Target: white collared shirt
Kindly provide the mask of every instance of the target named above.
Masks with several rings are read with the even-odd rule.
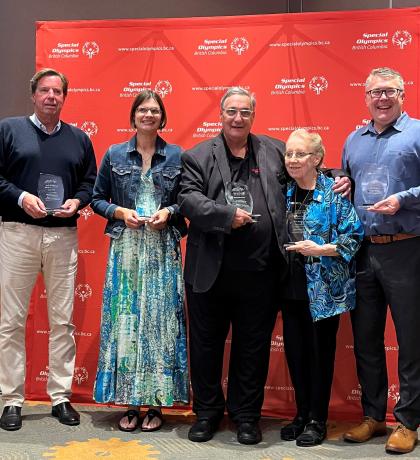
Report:
[[[35,125],[45,133],[49,135],[51,135],[57,132],[61,127],[61,121],[59,120],[57,124],[54,128],[51,133],[48,132],[46,127],[45,126],[39,119],[35,113],[33,113],[29,118]]]

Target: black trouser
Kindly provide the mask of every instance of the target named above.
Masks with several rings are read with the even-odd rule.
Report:
[[[400,398],[394,409],[394,417],[410,429],[415,430],[420,423],[420,247],[420,237],[385,244],[375,244],[364,242],[357,256],[357,307],[352,313],[352,321],[358,377],[362,390],[362,403],[364,414],[380,421],[385,420],[388,397],[388,384],[384,340],[384,335],[387,311],[387,305],[389,305],[396,332],[399,349],[398,360],[398,371],[400,387]]]
[[[327,422],[331,389],[333,377],[336,345],[336,336],[339,324],[339,315],[313,322],[307,301],[287,301],[282,307],[284,348],[292,382],[295,389],[295,397],[297,409],[297,414],[303,417],[323,422]]]
[[[191,378],[193,393],[193,411],[200,417],[222,418],[225,408],[225,400],[221,383],[225,342],[231,325],[232,337],[230,357],[226,406],[229,414],[235,422],[259,420],[264,396],[264,387],[268,372],[271,336],[277,318],[277,306],[274,301],[274,295],[277,278],[276,273],[271,271],[253,272],[224,270],[219,276],[213,287],[207,293],[193,293],[191,285],[186,284],[189,318],[189,335]]]

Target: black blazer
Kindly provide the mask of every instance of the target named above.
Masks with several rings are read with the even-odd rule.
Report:
[[[231,181],[231,174],[222,136],[221,134],[211,140],[203,142],[182,154],[181,160],[183,165],[178,202],[181,213],[190,220],[184,274],[185,282],[193,286],[194,292],[202,293],[208,291],[214,283],[219,273],[223,258],[224,244],[224,234],[231,234],[231,226],[236,207],[226,204],[225,195],[225,184]],[[279,247],[285,258],[283,245],[286,240],[285,223],[285,199],[284,195],[285,179],[285,171],[283,155],[285,144],[281,141],[265,136],[251,135],[251,141],[259,169],[262,186]]]

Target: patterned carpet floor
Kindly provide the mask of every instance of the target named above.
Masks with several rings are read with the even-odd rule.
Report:
[[[235,459],[248,460],[301,460],[348,459],[369,460],[388,459],[393,456],[385,453],[384,448],[386,436],[376,438],[364,444],[346,444],[341,438],[343,432],[352,424],[329,422],[329,430],[328,439],[320,446],[309,448],[299,448],[292,442],[280,441],[279,430],[284,421],[266,418],[262,419],[263,442],[256,446],[244,446],[237,442],[234,427],[225,417],[220,429],[212,440],[206,443],[193,443],[187,440],[187,433],[195,418],[190,411],[165,411],[165,424],[161,430],[151,433],[136,432],[125,433],[118,430],[117,423],[123,410],[104,406],[74,405],[81,413],[81,424],[73,428],[61,424],[50,415],[51,407],[48,403],[27,402],[22,411],[23,417],[23,429],[13,432],[0,431],[0,460],[34,460],[42,459],[77,460],[97,460],[101,459],[142,460],[231,460]],[[420,445],[411,453],[403,456],[404,459],[420,459]]]

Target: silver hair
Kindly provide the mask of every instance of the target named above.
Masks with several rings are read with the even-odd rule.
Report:
[[[397,79],[400,87],[399,89],[404,90],[404,81],[402,75],[397,71],[393,69],[386,67],[382,67],[378,68],[372,69],[366,80],[366,86],[368,86],[373,78],[375,77],[379,77],[385,79]]]
[[[245,89],[239,86],[236,86],[229,88],[222,97],[220,105],[222,111],[224,108],[224,104],[226,99],[234,95],[240,95],[249,97],[251,106],[251,110],[254,111],[256,106],[256,99],[254,93],[251,93]]]
[[[287,149],[287,144],[292,137],[298,137],[309,143],[311,152],[315,154],[320,156],[320,164],[322,164],[324,158],[325,152],[325,148],[321,136],[317,133],[312,133],[302,128],[303,129],[298,129],[292,132],[289,137],[286,143],[286,147]]]

